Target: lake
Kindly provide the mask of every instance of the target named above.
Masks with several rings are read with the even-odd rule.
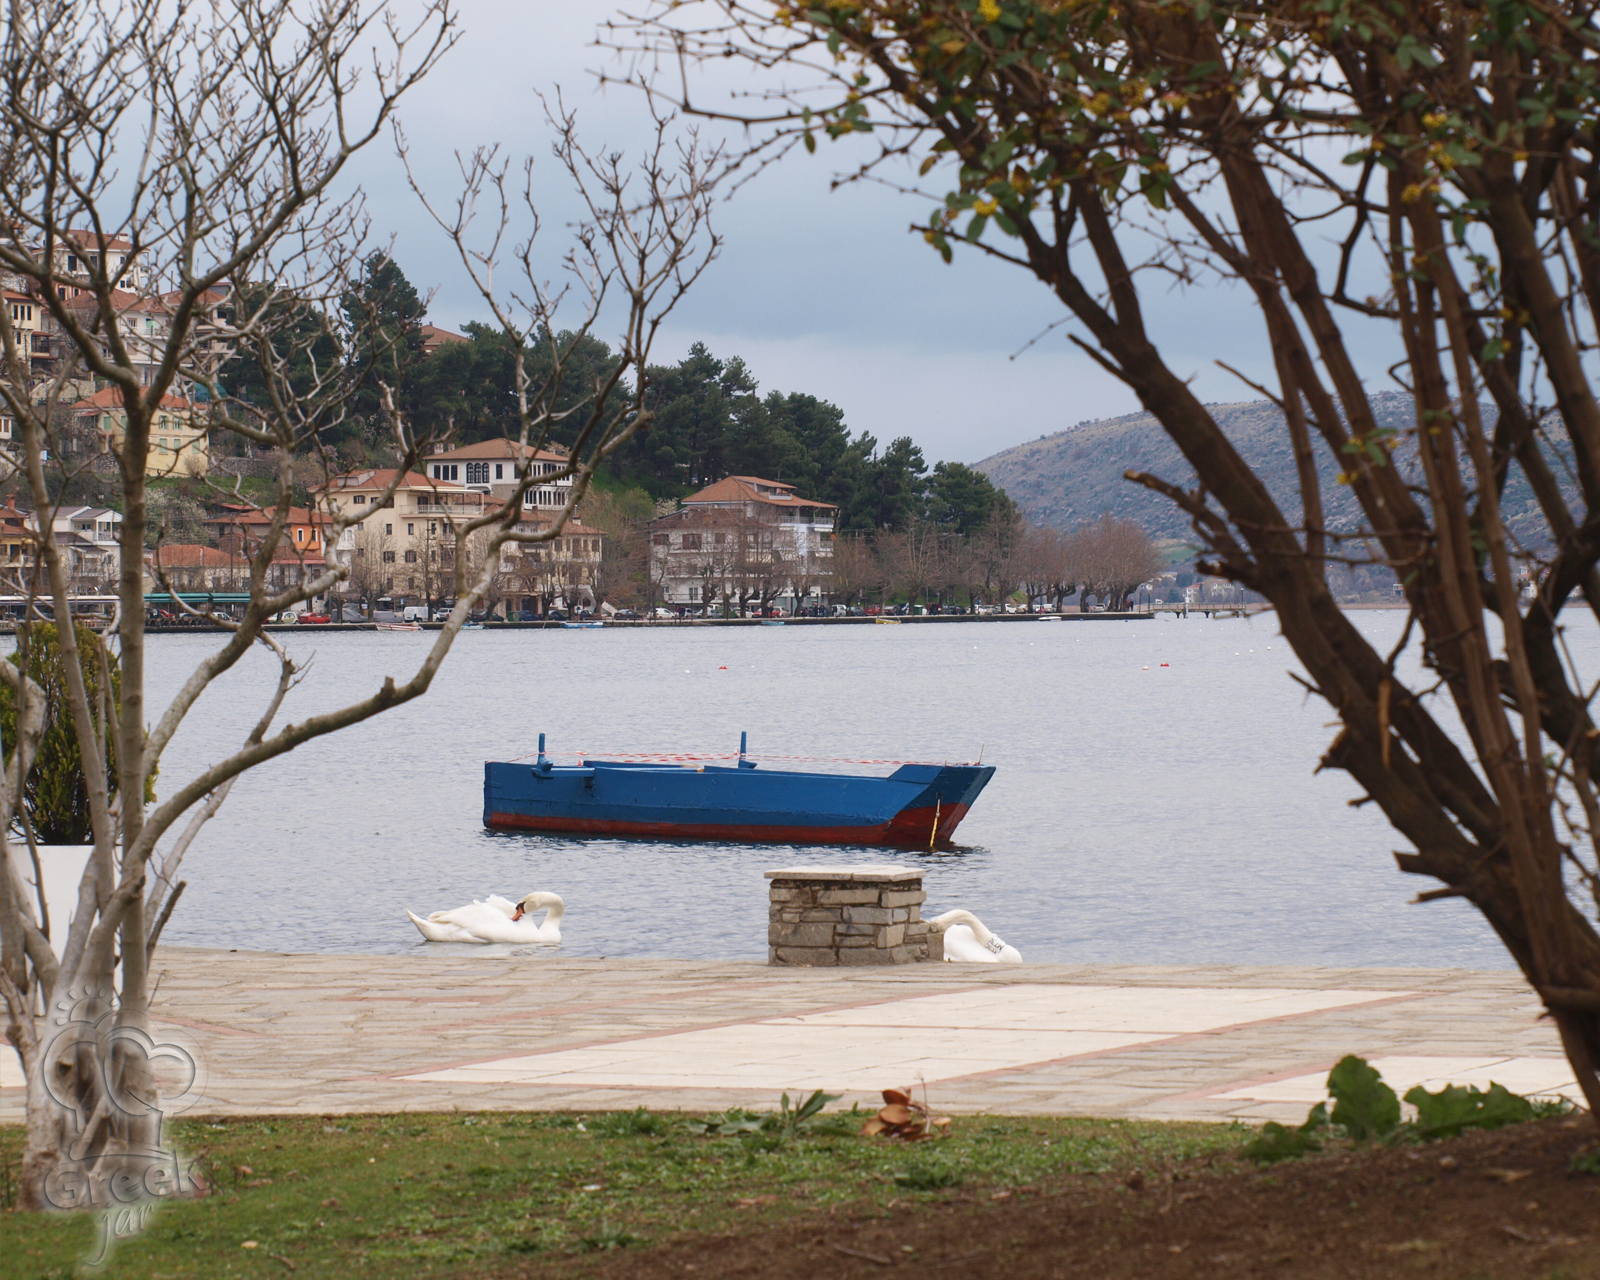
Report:
[[[1289,679],[1296,665],[1272,618],[1156,620],[841,627],[664,628],[464,633],[424,699],[293,753],[244,777],[187,858],[188,889],[164,935],[168,943],[261,950],[405,953],[425,944],[403,914],[452,907],[494,891],[511,898],[544,888],[567,900],[562,955],[764,959],[767,869],[803,862],[896,862],[924,869],[928,915],[958,906],[972,910],[1031,961],[1509,967],[1504,951],[1472,908],[1459,900],[1407,905],[1434,882],[1398,873],[1390,851],[1403,845],[1373,808],[1349,809],[1356,787],[1344,773],[1313,775],[1334,716]],[[734,751],[747,730],[752,753],[888,760],[984,760],[998,771],[958,831],[959,848],[930,852],[655,842],[486,833],[480,826],[482,761],[530,755],[543,730],[553,751]],[[294,721],[374,691],[384,675],[409,676],[433,633],[327,633],[308,629],[285,637],[308,671],[284,711]],[[162,763],[162,791],[241,742],[276,677],[264,654],[243,662],[200,701]],[[150,637],[152,715],[217,637],[196,633]],[[1600,632],[1571,610],[1570,640],[1592,677],[1600,661]],[[1371,611],[1355,620],[1385,650],[1404,622],[1400,611]]]

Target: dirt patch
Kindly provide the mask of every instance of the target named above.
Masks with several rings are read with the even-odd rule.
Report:
[[[1227,1160],[1182,1166],[1166,1177],[1127,1185],[1085,1177],[992,1200],[951,1192],[894,1207],[887,1215],[861,1221],[843,1211],[736,1236],[692,1239],[653,1249],[629,1249],[590,1259],[546,1257],[501,1274],[535,1277],[582,1274],[638,1280],[702,1276],[746,1280],[852,1280],[892,1271],[1027,1279],[1064,1276],[1087,1280],[1189,1280],[1193,1277],[1292,1277],[1296,1280],[1380,1280],[1413,1275],[1503,1280],[1600,1277],[1600,1176],[1567,1171],[1573,1154],[1600,1146],[1600,1132],[1586,1116],[1550,1120],[1413,1147],[1332,1153],[1259,1170]]]

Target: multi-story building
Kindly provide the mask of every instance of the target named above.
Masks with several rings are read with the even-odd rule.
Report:
[[[150,289],[152,274],[149,265],[138,258],[131,241],[119,235],[101,236],[90,228],[66,230],[56,248],[57,269],[60,274],[77,277],[81,282],[81,288],[68,291],[74,296],[87,292],[94,276],[104,262],[108,277],[114,288],[131,293],[145,293]]]
[[[830,588],[835,506],[796,495],[794,486],[755,477],[728,477],[683,500],[679,510],[650,523],[651,577],[653,592],[667,604],[704,608],[724,607],[734,611],[779,604],[791,610],[823,600]]]
[[[14,496],[8,496],[4,505],[0,507],[0,594],[16,594],[22,592],[30,581],[36,562],[37,537],[32,513],[18,510]]]
[[[335,549],[340,557],[348,556],[350,589],[364,597],[404,595],[434,601],[449,593],[455,569],[456,529],[485,513],[492,505],[488,494],[412,472],[400,474],[394,469],[364,469],[333,478],[318,494],[317,506],[353,520]],[[385,499],[384,493],[393,483],[395,491]]]
[[[495,465],[490,458],[463,458],[459,449],[450,463],[439,461],[445,453],[428,458],[429,475],[403,474],[386,506],[381,495],[398,476],[395,470],[365,470],[338,477],[318,495],[318,506],[356,521],[344,533],[335,554],[349,559],[351,592],[366,599],[385,597],[436,602],[453,595],[457,529],[501,506],[490,491],[495,479],[472,487],[449,479],[448,467]],[[559,537],[540,544],[508,543],[502,548],[499,571],[491,591],[496,606],[513,616],[524,611],[540,615],[552,608],[593,607],[598,567],[604,555],[604,534],[570,519]],[[525,534],[550,528],[552,515],[523,507],[516,529]],[[488,540],[487,532],[468,542],[468,555],[476,555]],[[508,455],[501,455],[500,466],[509,470]]]
[[[325,542],[327,514],[313,509],[290,507],[280,539],[267,569],[266,585],[269,590],[281,590],[315,578],[326,570]],[[275,514],[272,510],[236,503],[215,504],[206,523],[216,531],[218,550],[228,557],[240,583],[248,580],[251,562],[259,550]]]
[[[52,528],[57,544],[65,554],[75,591],[110,592],[115,590],[120,568],[120,544],[118,540],[122,514],[112,509],[85,506],[57,507],[52,522]]]
[[[194,544],[163,543],[159,550],[146,552],[144,560],[144,585],[146,595],[165,589],[180,592],[229,592],[242,590],[249,577],[238,559],[217,548]]]
[[[568,457],[560,452],[538,449],[501,438],[432,453],[424,461],[425,474],[432,480],[461,485],[489,494],[502,502],[511,496],[518,483],[518,468],[525,465],[535,482],[523,496],[522,507],[531,516],[552,514],[562,509],[570,498],[573,483],[570,476],[557,476],[568,464]]]
[[[151,476],[203,476],[208,473],[210,461],[206,405],[168,394],[162,398],[150,430],[145,472]],[[110,386],[67,407],[76,419],[78,442],[97,440],[101,453],[120,449],[126,432],[127,417],[121,390]]]
[[[219,548],[246,559],[252,557],[259,548],[275,516],[274,509],[235,503],[219,503],[212,506],[212,513],[205,522],[215,530]],[[298,555],[323,556],[327,514],[308,508],[292,507],[287,511],[280,547]]]
[[[601,564],[605,553],[605,534],[571,517],[558,536],[542,543],[507,543],[502,547],[500,575],[495,584],[495,592],[508,618],[522,613],[542,616],[553,609],[595,608]],[[519,532],[531,533],[549,530],[554,520],[534,514],[516,525]]]

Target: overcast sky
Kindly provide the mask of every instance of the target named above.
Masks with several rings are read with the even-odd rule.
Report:
[[[923,209],[914,199],[860,183],[830,193],[829,179],[866,153],[824,141],[813,157],[798,153],[717,209],[717,223],[727,242],[721,258],[681,307],[656,354],[675,361],[698,339],[719,356],[742,355],[765,391],[806,391],[839,404],[852,430],[868,430],[881,442],[909,434],[933,460],[976,461],[1011,445],[1091,419],[1135,411],[1134,397],[1055,332],[1013,360],[1010,356],[1063,313],[1044,287],[1021,269],[958,252],[950,267],[906,227]],[[459,0],[464,38],[401,110],[415,166],[431,191],[447,194],[456,183],[454,149],[495,142],[514,155],[535,154],[557,210],[562,207],[560,176],[548,155],[550,137],[536,93],[561,86],[590,145],[638,151],[649,133],[643,98],[624,87],[599,91],[594,73],[613,57],[593,44],[596,28],[616,7],[604,0],[528,5],[522,0]],[[1151,323],[1175,368],[1195,379],[1204,399],[1225,401],[1257,398],[1212,363],[1221,356],[1259,380],[1267,373],[1256,355],[1258,326],[1250,299],[1234,288],[1157,296]],[[395,235],[395,258],[418,288],[436,290],[430,319],[450,329],[486,316],[442,234],[428,222],[404,182],[392,146],[385,143],[360,161],[375,231]],[[560,225],[550,228],[550,248],[559,244]]]

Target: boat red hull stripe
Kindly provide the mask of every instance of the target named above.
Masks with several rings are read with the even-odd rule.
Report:
[[[532,816],[513,813],[491,813],[485,823],[489,828],[584,834],[771,843],[894,845],[924,846],[933,840],[948,840],[970,806],[958,805],[904,810],[886,823],[869,826],[801,826],[672,823]]]

